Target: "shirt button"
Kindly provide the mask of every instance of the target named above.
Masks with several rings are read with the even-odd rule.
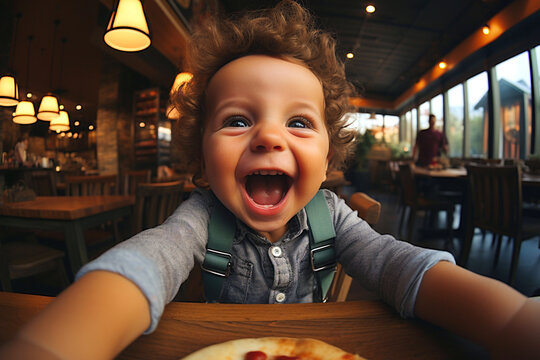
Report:
[[[273,248],[272,246],[271,252],[274,257],[280,257],[282,255],[282,251],[280,247],[276,246],[274,246]]]
[[[277,302],[281,303],[285,301],[286,295],[283,293],[278,293],[275,298]]]

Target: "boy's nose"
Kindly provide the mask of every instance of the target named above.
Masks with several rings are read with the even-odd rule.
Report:
[[[270,124],[260,124],[257,130],[252,139],[251,144],[251,149],[258,152],[265,151],[282,151],[285,147],[285,141],[283,135],[279,130],[278,126]]]

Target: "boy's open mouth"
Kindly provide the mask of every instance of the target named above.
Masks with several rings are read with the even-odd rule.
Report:
[[[255,203],[266,206],[278,204],[287,193],[293,180],[287,175],[281,172],[273,170],[259,170],[261,171],[256,171],[246,177],[245,187],[248,194]]]

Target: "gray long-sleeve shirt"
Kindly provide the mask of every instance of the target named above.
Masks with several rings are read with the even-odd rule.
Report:
[[[208,225],[210,214],[218,200],[210,191],[196,190],[162,225],[142,232],[116,246],[95,260],[85,265],[77,275],[77,279],[92,270],[106,270],[121,274],[135,283],[145,295],[149,303],[152,323],[145,333],[152,332],[156,327],[165,305],[172,300],[195,264],[203,262],[208,234]],[[336,233],[335,246],[338,262],[342,264],[346,272],[361,283],[366,288],[377,293],[382,299],[394,307],[404,317],[414,317],[414,304],[423,273],[441,260],[454,262],[453,256],[446,252],[425,249],[397,240],[391,236],[378,234],[339,198],[332,192],[325,190],[324,195],[332,216]],[[232,265],[229,276],[224,283],[220,301],[232,303],[285,303],[312,302],[316,284],[310,262],[307,215],[303,209],[289,221],[287,233],[277,242],[271,243],[237,219],[237,228],[232,250]]]

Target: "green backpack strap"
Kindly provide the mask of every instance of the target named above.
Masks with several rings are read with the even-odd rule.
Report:
[[[215,302],[219,300],[225,278],[228,277],[231,264],[231,251],[236,228],[236,220],[234,215],[218,201],[216,206],[211,213],[208,231],[208,240],[205,257],[201,267],[205,297],[207,302]],[[316,195],[305,207],[310,229],[310,254],[312,267],[318,285],[320,300],[325,301],[335,273],[336,263],[334,245],[335,232],[332,219],[323,192],[319,191]]]
[[[207,302],[218,302],[225,278],[228,277],[231,264],[231,251],[236,228],[236,221],[235,216],[218,201],[216,206],[211,214],[208,232],[208,240],[205,258],[201,266],[204,291],[205,297]]]
[[[305,209],[307,214],[310,231],[310,251],[312,270],[314,271],[316,280],[318,285],[320,300],[324,302],[327,300],[328,293],[334,277],[336,268],[336,258],[334,246],[335,232],[332,219],[323,193],[320,189],[313,199],[306,205]]]

